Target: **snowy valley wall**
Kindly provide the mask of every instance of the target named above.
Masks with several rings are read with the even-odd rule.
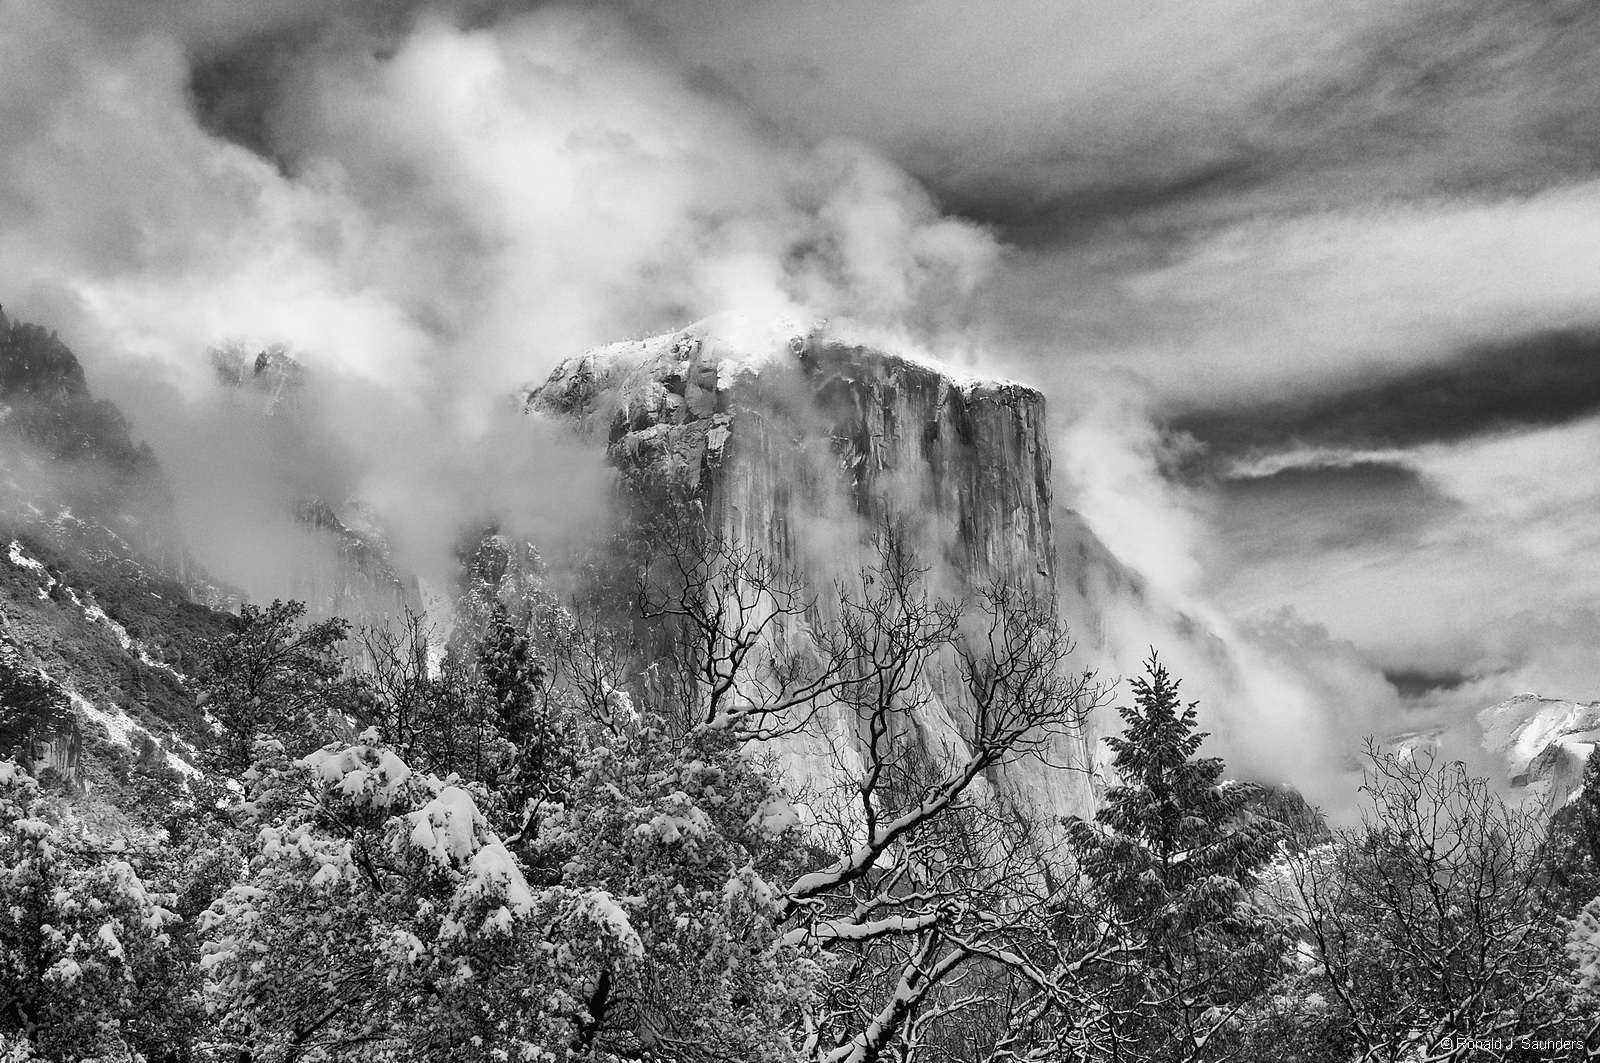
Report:
[[[606,444],[614,464],[656,495],[699,498],[716,528],[800,572],[815,593],[859,572],[870,535],[892,520],[911,537],[938,593],[965,596],[998,579],[1033,588],[1053,609],[1058,598],[1049,448],[1043,395],[1021,384],[970,377],[914,356],[885,353],[815,325],[757,324],[730,315],[701,322],[674,334],[602,348],[566,362],[527,397],[530,410],[575,418]],[[1050,815],[1087,813],[1095,800],[1087,769],[1094,738],[1086,733],[1052,750],[1050,759],[1078,770],[1021,761],[990,780]],[[907,729],[933,752],[956,740],[962,694],[948,683],[938,685]],[[849,743],[850,722],[824,712],[820,726],[832,732],[832,747],[816,734],[788,740],[783,761],[799,781],[820,780],[831,762],[822,750]]]

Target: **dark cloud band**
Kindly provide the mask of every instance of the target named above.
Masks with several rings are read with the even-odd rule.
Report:
[[[1269,403],[1191,410],[1174,417],[1169,428],[1189,435],[1203,444],[1187,472],[1221,473],[1243,458],[1298,448],[1381,449],[1454,441],[1518,428],[1547,427],[1579,420],[1600,412],[1600,331],[1561,330],[1538,333],[1510,343],[1475,346],[1446,363],[1409,369],[1375,381],[1351,382],[1346,388]]]

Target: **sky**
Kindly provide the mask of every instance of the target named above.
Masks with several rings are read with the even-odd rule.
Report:
[[[1007,352],[1069,409],[1108,391],[1146,413],[1126,435],[1158,476],[1159,502],[1122,495],[1124,524],[1149,523],[1139,567],[1257,631],[1306,629],[1373,666],[1408,707],[1474,708],[1524,690],[1586,700],[1596,697],[1596,438],[1600,431],[1600,78],[1593,70],[1600,10],[1587,3],[1209,1],[1191,4],[995,3],[981,15],[955,3],[692,4],[662,14],[675,48],[784,129],[864,139],[920,181],[946,210],[989,226],[1006,251],[973,310],[990,348]],[[1082,386],[1090,371],[1135,378],[1127,392]]]
[[[1524,690],[1586,701],[1598,697],[1600,353],[1600,8],[1583,0],[1194,0],[1190,2],[641,0],[573,5],[488,0],[0,1],[0,303],[61,330],[171,466],[203,556],[236,564],[246,539],[223,488],[246,475],[297,489],[309,465],[370,500],[421,568],[440,555],[454,514],[507,510],[534,528],[559,525],[605,476],[579,454],[555,463],[514,458],[503,395],[588,346],[677,326],[729,306],[779,313],[801,306],[899,331],[941,356],[1035,382],[1050,398],[1061,495],[1162,598],[1234,643],[1259,692],[1234,727],[1286,700],[1347,730],[1469,714]],[[286,344],[328,383],[328,412],[313,438],[267,462],[205,445],[223,425],[202,352],[224,342]]]

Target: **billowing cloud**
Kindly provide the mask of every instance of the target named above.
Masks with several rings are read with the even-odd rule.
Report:
[[[590,513],[570,498],[600,475],[564,477],[572,463],[505,420],[509,391],[590,345],[671,326],[733,305],[770,313],[799,306],[925,333],[960,320],[962,301],[997,258],[997,245],[982,227],[942,216],[918,183],[862,145],[839,141],[811,145],[776,136],[738,105],[700,87],[620,14],[553,7],[524,14],[484,5],[263,5],[246,19],[232,6],[152,5],[142,20],[83,6],[7,0],[0,9],[0,95],[8,141],[0,160],[0,272],[11,312],[53,324],[86,356],[93,379],[161,398],[129,414],[169,454],[179,494],[206,495],[231,477],[254,478],[265,497],[291,484],[306,455],[282,439],[249,440],[215,409],[206,350],[223,343],[282,344],[309,367],[322,412],[316,432],[347,490],[378,506],[415,563],[437,566],[462,519]],[[274,150],[264,156],[197,114],[196,63],[271,40],[279,61],[239,76],[262,82],[244,102]],[[230,541],[219,533],[210,560],[227,573]],[[246,460],[245,452],[272,446],[275,457]]]
[[[1600,551],[1592,516],[1600,485],[1589,458],[1600,441],[1600,421],[1591,419],[1555,427],[1419,446],[1391,455],[1392,464],[1349,471],[1318,465],[1230,485],[1215,539],[1209,539],[1207,592],[1231,612],[1249,616],[1291,601],[1302,615],[1350,640],[1385,670],[1455,677],[1429,700],[1471,709],[1517,693],[1543,689],[1586,700],[1585,688],[1595,682],[1593,664],[1573,649],[1590,644],[1600,584],[1591,561]],[[1355,477],[1340,494],[1328,481]],[[1518,634],[1540,630],[1539,639]]]
[[[592,516],[575,503],[605,474],[508,414],[503,395],[583,347],[655,331],[728,307],[850,316],[893,336],[1042,383],[1051,397],[1063,497],[1150,591],[1114,619],[1128,659],[1153,631],[1213,703],[1219,740],[1252,764],[1271,765],[1276,747],[1306,749],[1305,766],[1398,710],[1387,670],[1416,702],[1459,713],[1521,681],[1579,697],[1600,678],[1582,664],[1600,546],[1586,526],[1600,487],[1585,465],[1600,397],[1600,196],[1590,149],[1600,131],[1600,13],[1583,1],[1200,0],[1189,4],[998,0],[981,11],[945,0],[547,4],[533,0],[155,1],[140,5],[0,0],[0,295],[14,313],[58,327],[166,456],[222,566],[255,546],[229,511],[300,489],[303,468],[383,509],[417,564],[438,563],[461,517],[506,515],[548,531]],[[203,352],[225,341],[286,344],[312,368],[323,415],[303,439],[257,438],[216,405]]]

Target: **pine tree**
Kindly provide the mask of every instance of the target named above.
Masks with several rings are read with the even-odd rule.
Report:
[[[1148,676],[1133,680],[1134,706],[1118,708],[1125,723],[1124,734],[1106,739],[1115,753],[1113,766],[1124,783],[1108,791],[1105,805],[1095,819],[1121,843],[1112,847],[1128,857],[1138,849],[1139,881],[1158,888],[1156,895],[1174,896],[1211,876],[1223,876],[1246,888],[1273,853],[1279,831],[1267,821],[1256,819],[1246,811],[1256,788],[1223,781],[1224,763],[1219,757],[1195,758],[1208,733],[1197,730],[1197,702],[1181,705],[1178,686],[1153,651],[1146,664]],[[1118,891],[1132,903],[1134,896]],[[1156,871],[1154,882],[1145,872]],[[1140,887],[1133,894],[1147,894]]]
[[[530,814],[539,801],[563,800],[575,768],[575,753],[570,739],[577,725],[569,703],[551,696],[549,664],[537,654],[525,624],[516,622],[500,602],[494,601],[476,655],[479,677],[492,707],[493,729],[512,751],[494,782],[514,815]]]
[[[1273,978],[1279,955],[1277,927],[1251,903],[1250,889],[1277,846],[1283,829],[1248,810],[1258,788],[1225,780],[1222,759],[1196,756],[1208,734],[1198,730],[1198,703],[1181,703],[1178,685],[1153,652],[1146,663],[1146,675],[1133,681],[1134,704],[1118,708],[1125,724],[1122,736],[1108,739],[1121,785],[1110,789],[1093,825],[1080,819],[1069,823],[1069,840],[1092,894],[1102,903],[1104,916],[1123,936],[1122,955],[1105,972],[1107,1052],[1124,1059],[1208,1058],[1221,1049],[1237,1009]]]

